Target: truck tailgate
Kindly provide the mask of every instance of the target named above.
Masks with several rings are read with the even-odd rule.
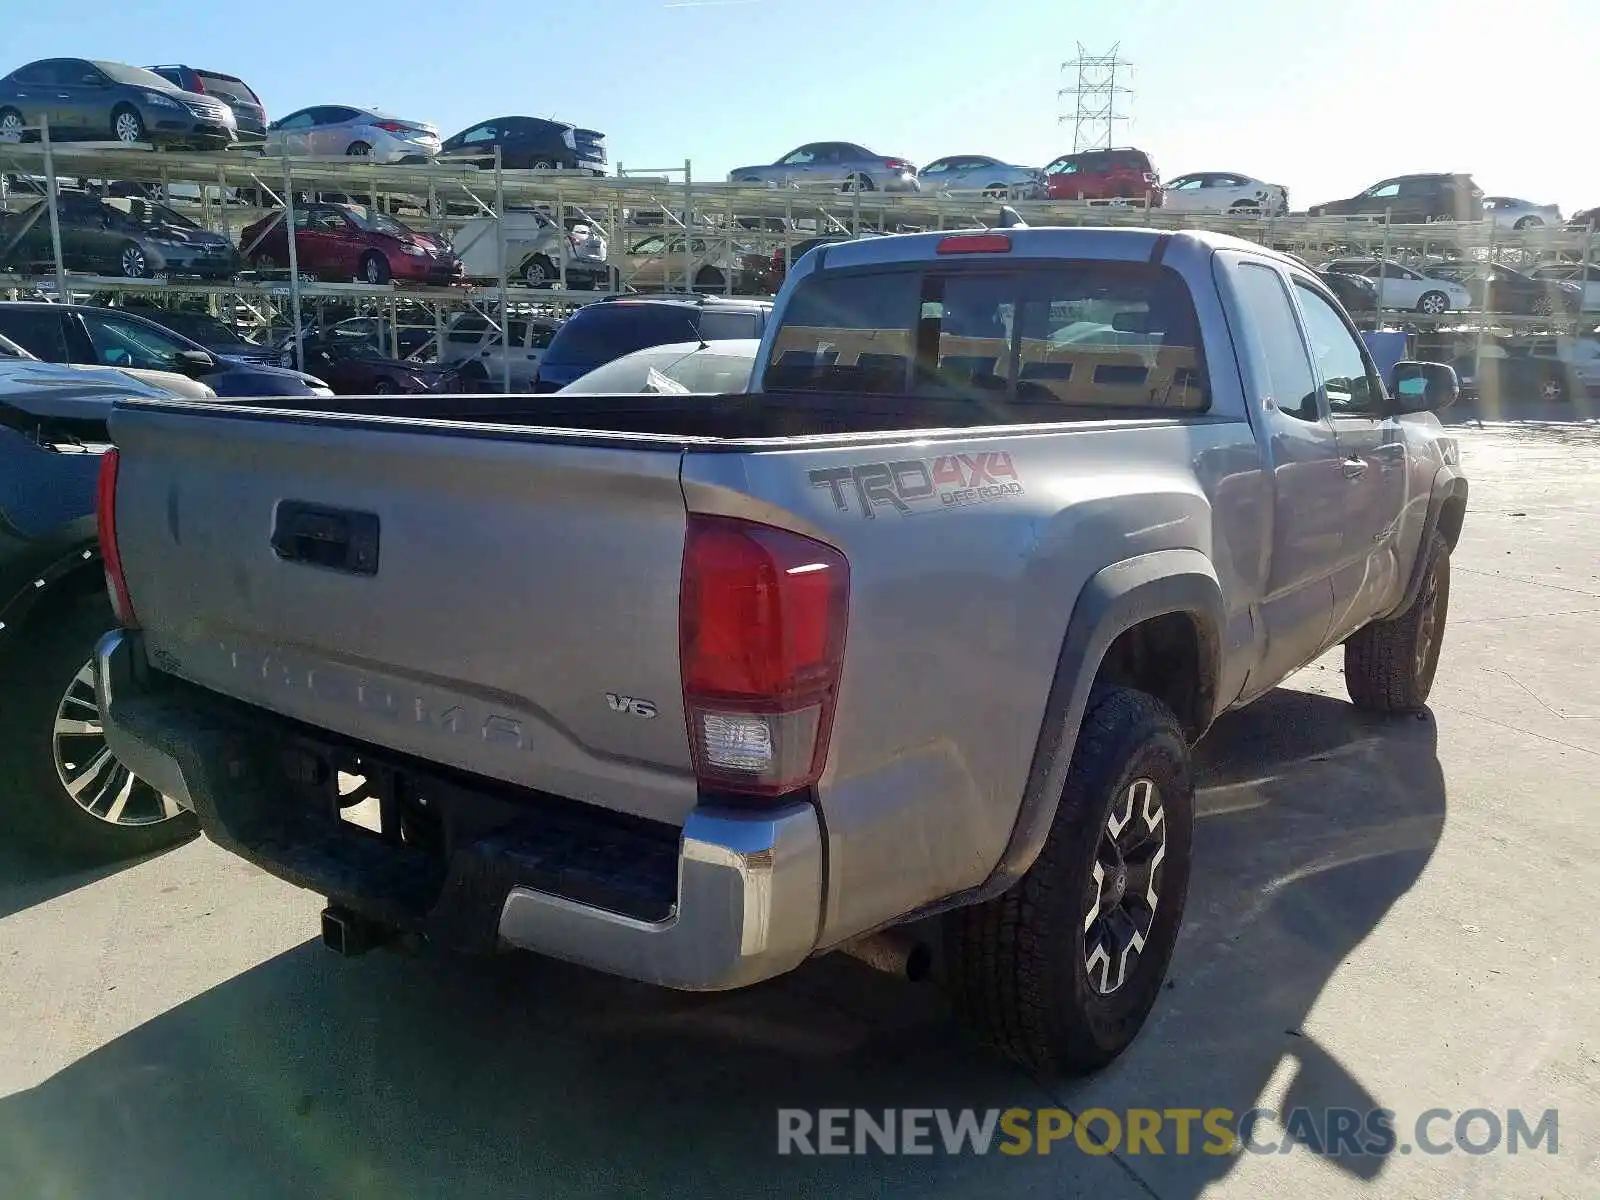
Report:
[[[123,451],[117,489],[117,533],[134,607],[156,667],[235,698],[384,747],[651,819],[681,824],[696,800],[678,676],[678,600],[685,521],[678,448],[668,443],[577,445],[484,429],[392,425],[380,430],[336,418],[135,407],[113,414],[113,437]]]

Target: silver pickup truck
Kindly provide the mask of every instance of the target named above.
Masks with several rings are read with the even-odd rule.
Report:
[[[797,263],[776,303],[748,395],[465,397],[119,403],[101,489],[105,563],[120,623],[96,652],[105,728],[117,755],[188,809],[217,844],[329,899],[324,936],[347,953],[400,937],[478,951],[520,947],[674,988],[727,990],[771,978],[829,949],[932,967],[981,1036],[1028,1065],[1073,1073],[1104,1066],[1132,1040],[1157,998],[1181,919],[1191,862],[1191,746],[1215,720],[1342,642],[1350,696],[1365,708],[1406,713],[1424,705],[1435,672],[1467,490],[1455,445],[1431,413],[1456,399],[1449,367],[1405,361],[1384,381],[1343,311],[1311,272],[1258,245],[1198,232],[1017,228],[886,237],[821,247]]]

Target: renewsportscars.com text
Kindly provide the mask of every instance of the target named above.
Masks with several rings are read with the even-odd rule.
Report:
[[[1095,1155],[1282,1154],[1299,1148],[1323,1155],[1470,1154],[1558,1152],[1558,1110],[1429,1109],[1402,1125],[1393,1110],[1337,1108],[1253,1109],[1242,1112],[1224,1108],[1089,1109],[1078,1115],[1063,1109],[906,1109],[890,1110],[836,1109],[778,1109],[778,1152],[782,1155],[923,1155],[1050,1154],[1053,1149]]]

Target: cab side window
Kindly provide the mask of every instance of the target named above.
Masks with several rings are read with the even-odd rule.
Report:
[[[1265,365],[1270,394],[1280,411],[1291,417],[1310,422],[1322,420],[1316,380],[1289,297],[1277,272],[1267,266],[1243,262],[1237,271],[1237,283],[1259,354]]]
[[[1304,316],[1313,359],[1321,376],[1330,411],[1335,415],[1376,415],[1379,409],[1378,398],[1361,344],[1331,304],[1312,288],[1297,280],[1296,290]]]

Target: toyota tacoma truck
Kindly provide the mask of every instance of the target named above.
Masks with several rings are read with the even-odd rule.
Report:
[[[120,625],[97,645],[101,708],[114,750],[228,850],[328,899],[323,935],[345,953],[399,938],[485,952],[518,947],[676,989],[733,989],[788,972],[816,954],[912,938],[980,1035],[1027,1065],[1061,1073],[1098,1069],[1130,1044],[1157,998],[1179,928],[1192,863],[1191,747],[1215,720],[1341,644],[1351,699],[1375,711],[1419,711],[1435,675],[1467,490],[1456,447],[1433,414],[1457,394],[1449,366],[1405,361],[1382,379],[1346,314],[1312,271],[1261,246],[1209,233],[1019,227],[877,238],[818,247],[797,263],[777,299],[747,395],[399,396],[246,402],[118,402],[99,493],[103,559]]]

